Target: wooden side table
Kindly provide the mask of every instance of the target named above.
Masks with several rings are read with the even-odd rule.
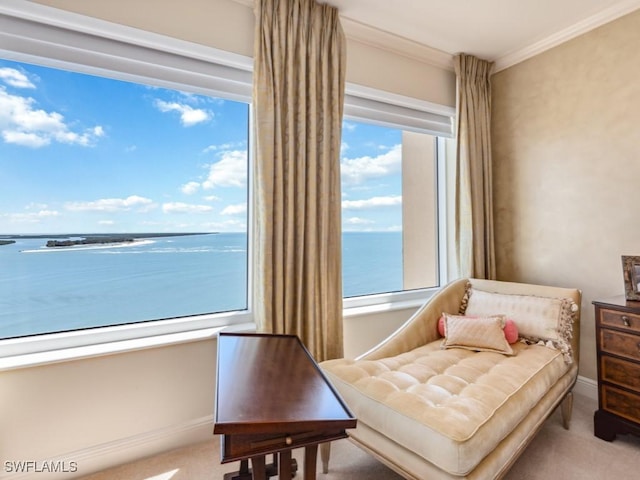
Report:
[[[640,302],[627,301],[623,295],[608,299],[594,301],[596,322],[596,337],[598,368],[598,394],[599,408],[594,415],[594,434],[604,440],[613,441],[617,434],[631,433],[640,435]]]
[[[347,437],[346,429],[355,428],[356,420],[299,339],[291,335],[243,334],[221,333],[218,338],[218,355],[216,389],[216,407],[214,433],[223,435],[221,443],[221,462],[243,461],[240,474],[229,478],[250,478],[263,480],[275,472],[267,472],[265,456],[274,453],[280,479],[289,479],[293,476],[291,449],[305,447],[304,480],[315,480],[318,444]],[[249,474],[247,464],[250,458],[253,471]]]

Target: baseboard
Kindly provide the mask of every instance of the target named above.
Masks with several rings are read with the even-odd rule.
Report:
[[[597,381],[582,376],[578,376],[576,383],[573,389],[574,393],[582,395],[597,401],[598,397],[598,392]]]
[[[65,480],[78,478],[115,466],[120,465],[163,452],[182,447],[212,438],[213,432],[213,416],[211,415],[190,421],[102,444],[71,452],[52,458],[33,461],[28,465],[4,464],[0,473],[0,479],[13,480]]]

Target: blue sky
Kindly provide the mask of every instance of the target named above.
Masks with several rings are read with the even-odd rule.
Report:
[[[242,103],[10,61],[0,59],[0,234],[107,233],[120,232],[246,231],[247,191],[247,130],[248,106]],[[401,131],[345,120],[341,158],[344,230],[395,231],[401,226]]]

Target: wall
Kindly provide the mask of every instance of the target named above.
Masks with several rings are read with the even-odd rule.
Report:
[[[640,225],[637,206],[638,180],[640,176],[640,146],[638,132],[640,108],[640,12],[635,12],[493,76],[493,118],[492,125],[495,199],[495,215],[498,275],[500,279],[576,287],[583,290],[580,376],[596,379],[594,312],[591,303],[594,299],[624,294],[620,255],[640,255]]]
[[[98,1],[56,0],[31,0],[34,2],[109,21],[252,57],[253,53],[254,19],[253,10],[247,5],[251,0],[187,0],[178,2],[174,0],[120,0]],[[440,68],[400,52],[377,48],[364,42],[350,37],[347,31],[347,82],[362,85],[443,105],[455,106],[455,76],[452,70]]]
[[[216,344],[214,338],[199,341],[0,372],[0,478],[23,479],[70,478],[71,474],[4,475],[4,461],[38,461],[59,459],[79,462],[77,476],[195,441],[211,439],[215,374]],[[106,1],[40,0],[39,3],[250,56],[253,46],[253,13],[248,6],[229,0],[112,0]],[[347,81],[450,106],[454,104],[455,80],[452,72],[350,39]],[[408,309],[345,318],[345,350],[347,355],[354,356],[370,348],[409,317],[415,309]],[[394,67],[380,69],[380,58]]]
[[[211,438],[215,379],[216,343],[213,339],[196,342],[40,366],[0,372],[0,479],[7,461],[37,461],[62,459],[68,462],[77,462],[79,474],[85,474],[118,463],[190,442]],[[33,478],[66,478],[35,473]],[[7,478],[19,478],[7,474]]]

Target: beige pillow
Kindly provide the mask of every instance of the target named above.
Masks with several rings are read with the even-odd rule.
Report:
[[[570,363],[571,353],[572,322],[578,307],[572,299],[566,298],[541,297],[530,295],[500,294],[475,289],[471,290],[465,314],[484,316],[502,314],[511,319],[516,323],[520,336],[531,342],[541,342],[559,350],[565,355],[565,359]]]
[[[448,314],[444,314],[445,336],[442,345],[443,348],[463,348],[469,350],[495,352],[509,355],[513,355],[513,351],[505,337],[503,329],[505,321],[505,317],[500,315],[485,317],[468,317]]]

